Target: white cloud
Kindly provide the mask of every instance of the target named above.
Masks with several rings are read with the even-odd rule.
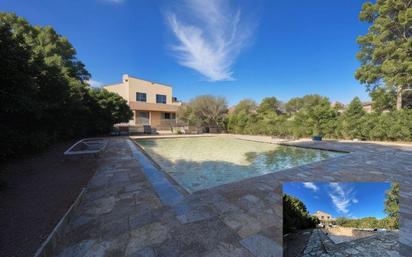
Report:
[[[354,198],[355,199],[352,199],[353,204],[354,203],[358,203],[359,202],[358,199]]]
[[[86,82],[92,87],[101,87],[103,83],[99,81],[96,81],[91,79],[87,81]]]
[[[319,190],[318,185],[317,187],[314,183],[310,182],[304,182],[303,185],[304,187],[312,190],[315,192]]]
[[[229,0],[183,0],[177,11],[169,12],[166,15],[166,20],[177,40],[177,42],[170,47],[181,65],[195,70],[211,81],[216,81],[233,80],[233,76],[232,67],[241,50],[250,42],[253,28],[253,23],[248,20],[242,14],[239,8],[234,8],[229,5]]]
[[[349,213],[349,208],[351,205],[351,203],[356,201],[358,200],[354,198],[354,193],[352,188],[348,187],[346,187],[342,184],[336,183],[330,183],[329,185],[331,189],[332,190],[328,193],[337,211],[344,214],[348,215]]]

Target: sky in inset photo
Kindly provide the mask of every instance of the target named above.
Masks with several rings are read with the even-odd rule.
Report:
[[[283,193],[293,196],[301,200],[306,206],[310,214],[319,210],[331,214],[334,218],[338,217],[357,218],[370,217],[383,218],[387,216],[384,211],[385,191],[390,189],[390,183],[382,182],[343,183],[339,183],[295,182],[283,183]]]

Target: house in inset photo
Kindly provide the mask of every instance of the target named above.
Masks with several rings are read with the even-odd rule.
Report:
[[[317,211],[312,215],[316,217],[317,217],[320,223],[319,224],[323,226],[325,226],[329,224],[333,224],[331,223],[337,219],[334,219],[332,216],[332,215],[322,211]]]
[[[376,253],[376,256],[398,256],[399,204],[399,184],[369,182],[361,183],[338,183],[292,182],[283,184],[283,215],[284,257],[329,256],[369,256],[364,254]]]

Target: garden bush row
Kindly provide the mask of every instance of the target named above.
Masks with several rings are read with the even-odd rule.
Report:
[[[302,98],[302,104],[298,106],[287,106],[293,99],[284,105],[279,102],[273,97],[264,99],[258,107],[252,100],[244,100],[240,102],[228,116],[227,123],[227,130],[232,133],[262,135],[299,138],[319,135],[329,138],[386,141],[412,141],[412,110],[408,109],[396,111],[387,111],[366,113],[363,109],[361,101],[356,98],[344,109],[333,107],[327,98],[317,95],[310,95]],[[272,104],[264,104],[269,102]]]

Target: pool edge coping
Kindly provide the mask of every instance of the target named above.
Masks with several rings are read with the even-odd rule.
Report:
[[[177,187],[179,190],[183,190],[183,196],[186,197],[195,193],[200,193],[204,192],[227,185],[235,184],[241,182],[248,180],[258,179],[267,176],[287,171],[287,170],[297,168],[295,167],[300,167],[333,159],[345,157],[354,152],[346,151],[325,149],[313,147],[309,147],[290,144],[284,143],[271,142],[267,142],[256,140],[248,139],[244,139],[231,136],[234,139],[259,143],[271,144],[289,147],[304,148],[302,149],[317,150],[326,151],[345,154],[344,155],[331,157],[326,159],[313,162],[289,168],[283,169],[278,171],[260,175],[258,176],[246,178],[238,181],[234,181],[211,187],[198,190],[191,192],[185,188],[161,167],[150,155],[136,140],[152,140],[169,139],[192,138],[203,138],[201,137],[192,137],[188,136],[186,137],[161,137],[139,138],[133,138],[129,137],[130,141],[139,148],[139,149],[152,163],[155,167],[161,171],[161,173],[165,174],[167,178],[172,185]],[[217,137],[220,135],[209,135],[204,137]]]
[[[174,186],[176,186],[179,192],[186,196],[193,194],[193,191],[192,193],[179,184],[172,176],[168,173],[151,157],[149,153],[147,153],[145,149],[135,141],[137,140],[131,138],[131,140],[134,144],[149,160],[163,175],[165,175],[167,180]]]

